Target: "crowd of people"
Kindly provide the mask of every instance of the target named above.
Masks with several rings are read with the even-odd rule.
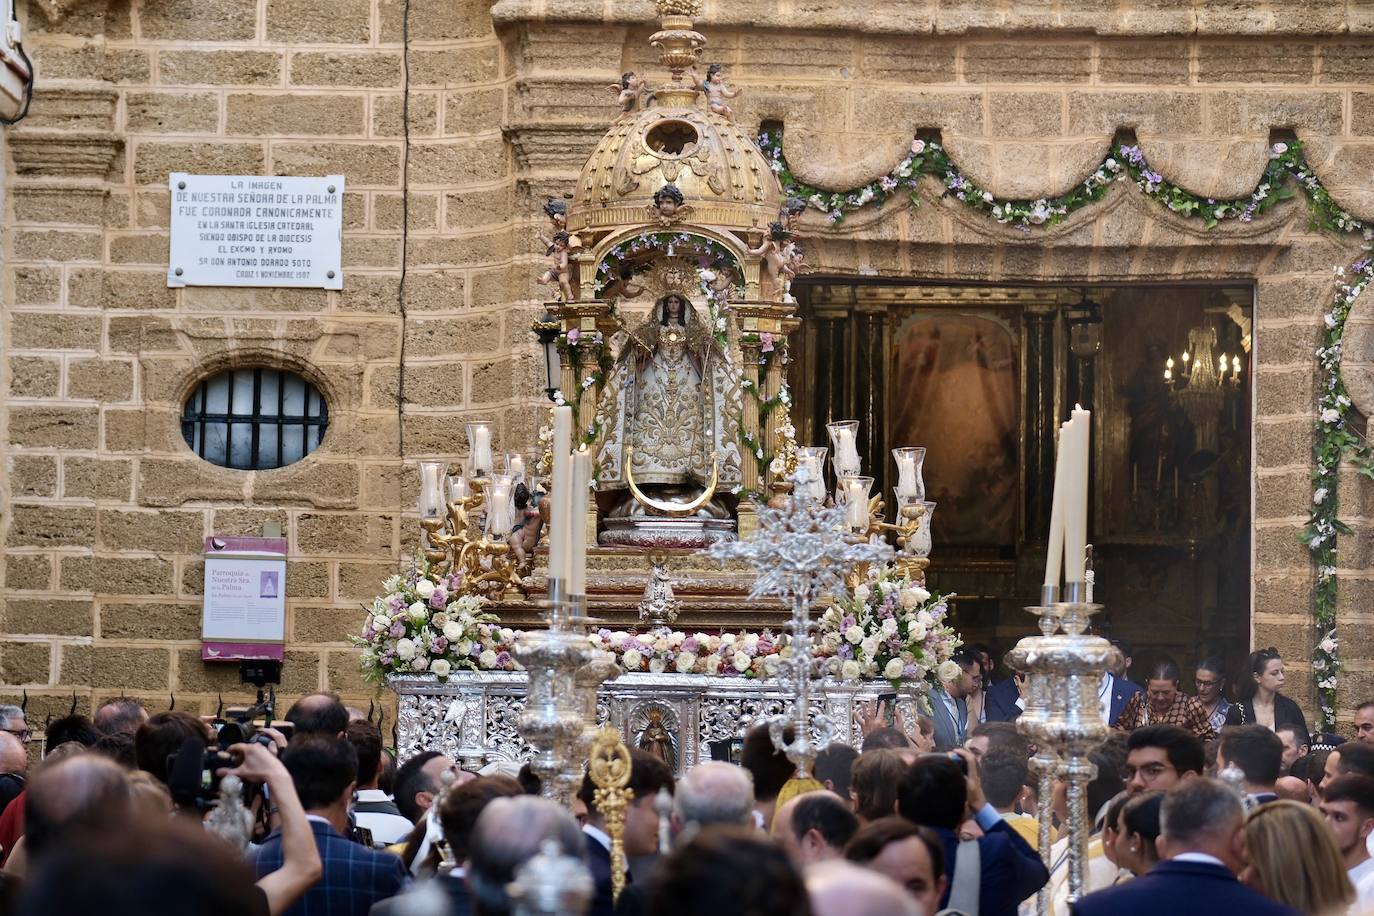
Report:
[[[622,837],[629,864],[622,893],[614,895],[611,826],[588,779],[570,809],[543,798],[530,767],[499,761],[473,772],[434,750],[395,760],[376,724],[332,695],[314,693],[294,703],[278,727],[255,729],[174,710],[150,714],[134,698],[107,699],[89,719],[74,715],[46,724],[43,754],[30,771],[32,732],[21,708],[0,705],[0,913],[345,914],[498,916],[522,910],[515,881],[522,866],[553,847],[586,866],[586,894],[568,882],[561,912],[575,913],[581,896],[589,914],[899,916],[942,912],[1002,916],[1031,912],[1041,892],[1055,914],[1234,913],[1328,915],[1374,911],[1374,702],[1357,709],[1353,739],[1309,734],[1295,704],[1283,695],[1283,662],[1272,650],[1255,654],[1248,674],[1254,686],[1225,699],[1225,672],[1215,658],[1198,665],[1196,697],[1180,692],[1178,666],[1160,659],[1135,686],[1124,667],[1105,676],[1099,692],[1103,715],[1118,728],[1092,758],[1097,773],[1086,789],[1091,822],[1084,895],[1070,901],[1067,874],[1067,798],[1062,781],[1041,799],[1030,746],[1013,723],[1024,707],[1023,688],[1013,676],[998,681],[990,654],[975,646],[959,651],[959,676],[932,695],[930,713],[907,722],[879,702],[865,710],[861,747],[832,744],[815,761],[814,778],[801,779],[761,725],[746,732],[738,762],[705,761],[678,777],[658,755],[633,748]],[[1042,815],[1050,821],[1048,868],[1040,853]]]

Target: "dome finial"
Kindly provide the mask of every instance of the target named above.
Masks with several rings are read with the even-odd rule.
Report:
[[[660,19],[660,30],[651,36],[650,45],[659,50],[662,65],[671,72],[672,83],[659,92],[659,105],[692,105],[698,88],[696,85],[683,86],[683,72],[699,63],[707,39],[694,28],[694,19],[701,14],[702,0],[655,0]]]

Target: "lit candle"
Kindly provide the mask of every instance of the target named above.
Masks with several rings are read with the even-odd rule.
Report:
[[[465,476],[461,474],[457,475],[449,475],[446,482],[448,502],[453,503],[457,502],[469,496],[469,490]]]
[[[1172,380],[1172,370],[1167,368],[1164,371],[1164,378],[1167,382]]]
[[[905,500],[920,500],[924,498],[924,488],[921,476],[921,467],[925,453],[925,448],[894,448],[892,453],[898,469],[898,480],[896,491],[898,497]]]
[[[549,537],[550,541],[550,551],[548,577],[551,581],[560,581],[566,589],[567,581],[571,530],[567,524],[571,509],[572,484],[571,479],[572,469],[571,446],[572,412],[570,405],[553,407],[554,425],[552,487],[553,487]]]
[[[1172,357],[1166,358],[1166,369],[1171,370],[1174,366],[1174,361]]]
[[[1064,550],[1065,468],[1068,439],[1068,423],[1063,423],[1060,427],[1053,486],[1053,493],[1050,526],[1048,537],[1046,567],[1043,585],[1047,588],[1059,589]]]
[[[1232,358],[1233,375],[1237,380],[1239,378],[1241,367],[1240,361],[1238,355]]]
[[[1223,377],[1228,367],[1228,358],[1226,354],[1222,354],[1219,360],[1219,372]]]
[[[584,445],[572,454],[572,511],[570,519],[570,552],[568,590],[570,595],[585,595],[586,559],[587,541],[586,520],[591,472],[591,456]]]
[[[1184,351],[1181,356],[1182,362],[1186,365],[1190,360],[1190,356],[1188,352]]]
[[[1087,523],[1089,448],[1091,413],[1077,405],[1072,413],[1069,457],[1071,462],[1066,475],[1067,499],[1064,518],[1065,582],[1084,582]]]
[[[869,506],[869,496],[874,479],[870,477],[848,476],[841,480],[844,496],[846,524],[855,532],[867,532],[870,523]]]
[[[468,423],[468,431],[472,470],[474,476],[481,477],[486,476],[494,471],[494,465],[491,444],[491,434],[490,427],[485,423]]]
[[[425,519],[435,519],[443,516],[443,495],[442,482],[447,467],[445,462],[437,461],[419,461],[421,485],[418,502],[419,515]]]

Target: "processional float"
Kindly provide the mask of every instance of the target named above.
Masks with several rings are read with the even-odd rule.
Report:
[[[878,655],[867,640],[813,639],[811,609],[825,598],[842,603],[883,586],[931,603],[930,628],[940,627],[946,606],[923,590],[934,504],[925,500],[919,447],[893,450],[898,477],[892,523],[857,452],[857,421],[828,423],[829,448],[798,446],[786,376],[789,337],[800,325],[790,287],[804,260],[797,234],[807,202],[786,197],[750,131],[736,123],[729,101],[738,96],[718,64],[701,69],[706,39],[694,27],[701,0],[657,0],[661,28],[650,38],[668,78],[657,83],[630,72],[614,87],[622,111],[586,161],[570,196],[545,202],[543,283],[554,293],[533,329],[545,348],[548,391],[555,402],[535,452],[495,452],[496,423],[468,423],[469,455],[459,471],[446,460],[420,462],[423,569],[376,602],[362,640],[365,664],[399,693],[398,743],[401,754],[432,746],[470,764],[528,759],[547,796],[569,802],[594,745],[604,760],[619,759],[598,727],[608,723],[623,743],[655,752],[679,771],[730,747],[751,724],[768,722],[775,742],[804,770],[832,737],[858,745],[860,709],[892,688],[886,680],[832,677]],[[1081,888],[1083,787],[1092,770],[1085,753],[1102,736],[1092,684],[1107,658],[1083,631],[1093,607],[1082,603],[1072,568],[1064,603],[1047,589],[1040,637],[1023,641],[1012,655],[1034,684],[1022,728],[1040,747],[1041,774],[1070,781],[1071,886]],[[675,614],[692,612],[719,625],[723,605],[786,622],[791,638],[754,632],[704,654],[699,643],[727,638],[668,630]],[[884,667],[909,713],[958,638],[894,654]],[[593,618],[635,619],[654,628],[610,658],[603,630],[588,631]],[[493,613],[545,626],[514,634],[483,614]],[[1087,517],[1070,513],[1065,544],[1081,543]],[[452,602],[455,594],[482,600],[482,610]],[[444,608],[443,627],[418,603]],[[599,787],[605,799],[619,798],[615,781]]]

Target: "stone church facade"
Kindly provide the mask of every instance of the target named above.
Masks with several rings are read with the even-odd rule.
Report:
[[[611,84],[626,70],[652,71],[653,3],[528,0],[30,0],[21,11],[38,80],[30,116],[5,132],[0,531],[3,542],[0,702],[26,696],[35,721],[124,691],[205,711],[241,693],[236,670],[199,660],[202,539],[281,525],[290,543],[285,696],[328,687],[365,704],[370,694],[346,640],[381,581],[414,550],[415,459],[461,453],[464,419],[495,418],[497,445],[533,444],[543,411],[543,364],[529,324],[541,314],[538,202],[565,193],[616,111]],[[1096,166],[1119,131],[1130,131],[1162,174],[1197,194],[1228,199],[1254,190],[1275,137],[1301,137],[1320,179],[1352,213],[1374,218],[1374,9],[1357,3],[1166,0],[1004,2],[708,0],[699,27],[744,94],[732,104],[741,123],[783,122],[787,157],[802,179],[839,190],[885,175],[919,131],[937,131],[959,166],[1000,197],[1031,198],[1064,192]],[[855,214],[839,228],[805,225],[809,271],[947,282],[1221,281],[1255,285],[1254,644],[1278,646],[1294,670],[1289,689],[1310,708],[1312,562],[1298,538],[1309,505],[1316,342],[1337,283],[1332,268],[1358,257],[1355,245],[1311,231],[1300,197],[1258,220],[1202,233],[1121,182],[1104,199],[1050,230],[1022,233],[948,204],[930,182],[917,209],[901,202]],[[170,172],[346,176],[343,291],[166,287]],[[330,405],[326,442],[304,461],[271,472],[228,471],[196,458],[180,436],[181,407],[197,382],[218,369],[245,364],[291,368],[316,383]],[[1341,541],[1342,705],[1374,695],[1374,641],[1367,626],[1374,589],[1374,485],[1351,474],[1342,481],[1342,514],[1356,530]],[[1374,388],[1357,305],[1345,374],[1359,407],[1374,407]]]

